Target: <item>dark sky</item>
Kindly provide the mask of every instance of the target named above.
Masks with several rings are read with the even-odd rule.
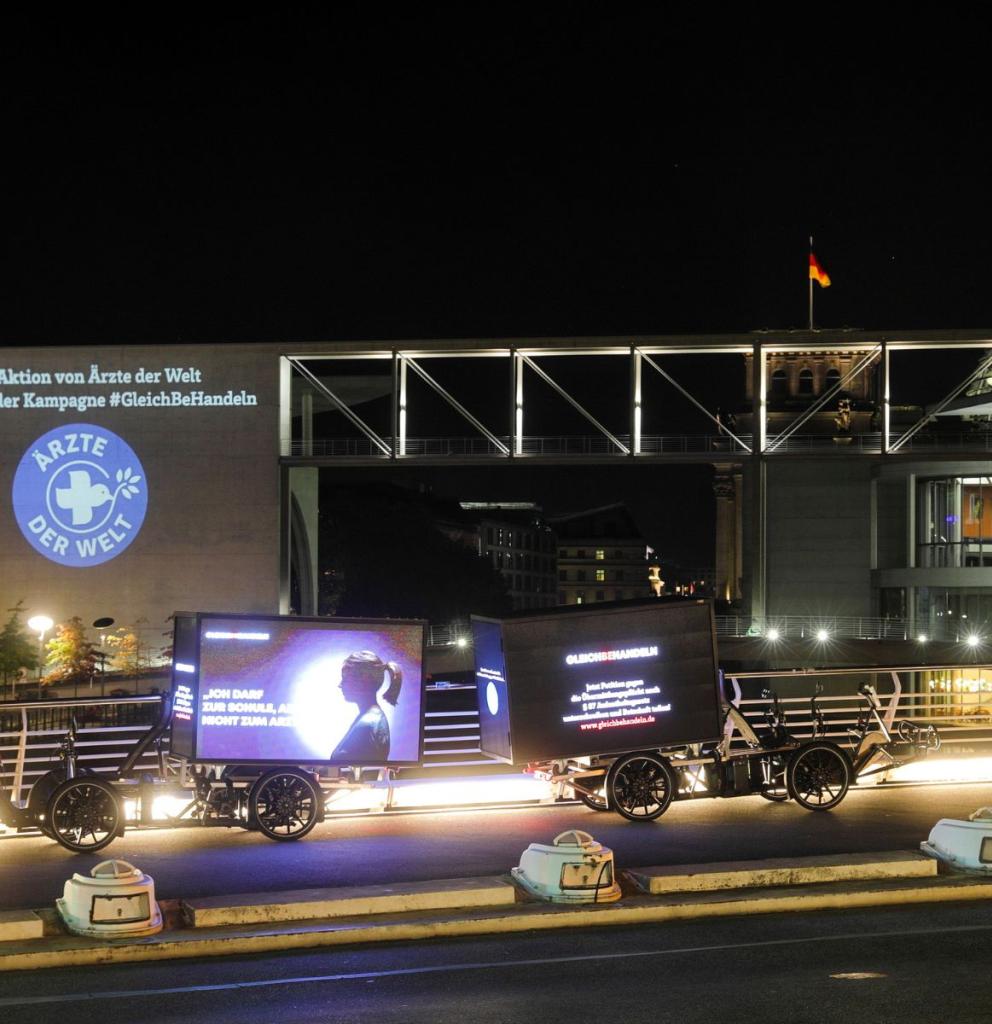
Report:
[[[379,15],[363,25],[334,12],[328,19],[251,17],[99,23],[92,18],[8,21],[3,37],[4,245],[0,344],[712,332],[802,326],[806,316],[807,235],[835,283],[817,299],[823,326],[934,328],[990,325],[987,85],[981,62],[964,47],[979,27],[959,22],[845,23],[838,13],[803,9],[765,24],[749,10],[739,22],[708,8],[694,18],[619,13],[584,22],[564,7],[517,15],[475,6],[464,14]]]
[[[4,143],[0,345],[134,343],[731,332],[806,325],[808,235],[834,283],[817,297],[817,325],[893,329],[992,327],[988,87],[981,25],[954,18],[850,20],[838,9],[796,7],[765,21],[752,4],[735,16],[710,5],[693,14],[602,13],[586,22],[567,6],[511,10],[474,6],[393,16],[380,6],[364,24],[344,15],[193,17],[173,8],[156,9],[158,19],[100,21],[92,14],[6,21],[0,36]],[[627,484],[649,494],[667,527],[665,545],[692,534],[685,561],[706,559],[711,535],[706,471],[674,470]],[[628,496],[604,480],[588,505]],[[581,501],[573,482],[554,486],[556,498]]]

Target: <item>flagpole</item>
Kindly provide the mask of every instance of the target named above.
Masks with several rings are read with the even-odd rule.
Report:
[[[808,325],[811,332],[814,330],[813,313],[813,279],[811,274],[809,274],[809,265],[807,268],[808,274],[809,300],[808,298],[809,320]],[[813,251],[813,237],[809,236],[810,255]]]

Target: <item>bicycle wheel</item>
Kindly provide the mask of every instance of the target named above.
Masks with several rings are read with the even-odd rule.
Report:
[[[829,743],[811,743],[798,749],[789,761],[787,772],[788,793],[804,808],[812,810],[828,810],[839,804],[848,791],[852,774],[850,762],[842,750]]]
[[[310,832],[320,818],[321,806],[321,791],[311,776],[298,769],[276,768],[261,776],[252,788],[249,797],[249,822],[270,839],[278,841],[291,841],[301,838]]]
[[[609,810],[605,787],[595,790],[596,796],[591,796],[576,789],[573,791],[575,796],[587,807],[595,811],[604,812]]]
[[[74,852],[95,852],[107,846],[121,831],[123,820],[122,805],[114,788],[104,780],[90,777],[79,777],[64,781],[54,790],[47,804],[45,816],[45,831],[64,847]]]
[[[651,821],[659,817],[666,811],[674,796],[675,780],[672,770],[667,761],[657,755],[649,753],[633,753],[622,756],[614,763],[609,772],[607,783],[610,807],[629,820],[636,821]]]

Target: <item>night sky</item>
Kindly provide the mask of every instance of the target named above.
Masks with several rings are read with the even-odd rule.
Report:
[[[834,286],[817,297],[822,326],[937,328],[991,325],[987,82],[964,42],[977,26],[928,24],[839,24],[837,12],[809,12],[810,24],[732,20],[713,11],[654,20],[620,13],[584,23],[562,10],[518,15],[475,8],[462,14],[385,15],[361,25],[344,17],[191,19],[97,22],[93,18],[7,21],[3,38],[4,194],[2,344],[718,332],[802,326],[806,318],[806,251],[810,232]]]
[[[834,284],[817,295],[817,326],[928,329],[992,326],[988,85],[982,56],[967,49],[968,38],[985,39],[977,24],[847,21],[839,11],[802,8],[766,24],[750,9],[737,20],[713,7],[679,17],[616,13],[581,22],[568,7],[513,11],[473,6],[460,13],[386,14],[362,24],[344,16],[193,18],[169,7],[155,20],[99,22],[92,17],[8,20],[3,35],[4,216],[0,345],[87,344],[733,332],[806,326],[808,235]],[[707,485],[700,476],[682,490],[688,520]],[[687,561],[706,556],[708,526]],[[588,504],[605,504],[616,492],[606,485]]]

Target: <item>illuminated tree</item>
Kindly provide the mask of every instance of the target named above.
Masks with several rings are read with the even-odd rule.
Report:
[[[147,625],[147,619],[141,618],[130,626],[120,628],[105,637],[106,646],[114,651],[114,667],[125,674],[134,677],[138,675],[151,664],[151,651],[142,639],[143,627]]]
[[[31,670],[37,667],[39,658],[37,641],[21,620],[23,609],[23,600],[19,600],[15,606],[6,610],[11,613],[0,634],[0,674],[4,687],[16,680],[21,670]]]
[[[67,622],[58,625],[54,636],[46,645],[47,654],[46,663],[48,669],[42,680],[44,684],[63,683],[72,683],[77,684],[89,681],[96,669],[97,659],[94,650],[94,646],[87,638],[82,621],[77,615]]]

